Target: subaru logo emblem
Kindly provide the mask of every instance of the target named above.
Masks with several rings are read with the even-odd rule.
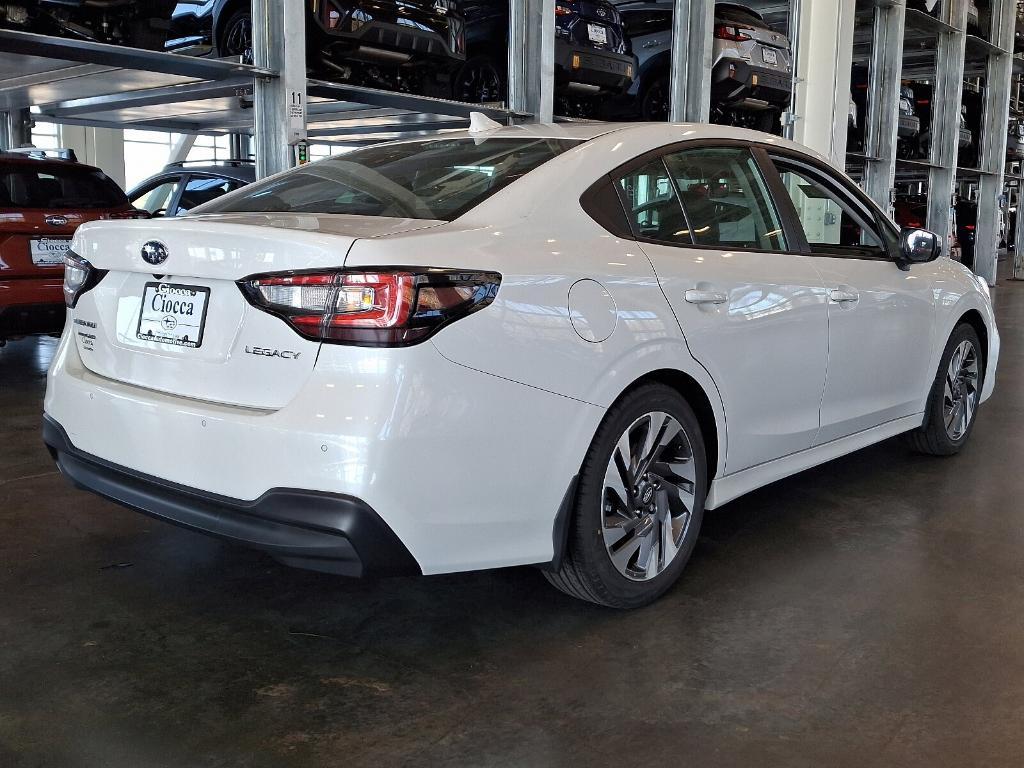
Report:
[[[146,242],[142,247],[141,252],[142,258],[148,263],[152,265],[158,265],[164,263],[167,259],[169,254],[167,248],[163,243],[154,240]]]
[[[49,215],[45,217],[45,221],[48,225],[57,226],[64,226],[68,224],[68,217],[61,215]]]

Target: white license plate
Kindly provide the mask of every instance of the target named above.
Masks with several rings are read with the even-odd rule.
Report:
[[[144,287],[137,339],[197,349],[202,343],[210,289],[204,287],[158,282],[147,282]]]
[[[607,44],[607,29],[600,24],[588,23],[588,35],[591,42],[602,44]]]
[[[778,65],[778,56],[777,51],[769,48],[762,48],[762,56],[764,62],[773,65]]]
[[[910,100],[906,98],[900,98],[900,109],[906,112],[913,112],[913,107]]]
[[[34,266],[58,266],[63,264],[63,259],[69,248],[71,240],[67,238],[45,238],[30,238],[30,253]]]

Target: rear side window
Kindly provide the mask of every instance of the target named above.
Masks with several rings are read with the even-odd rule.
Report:
[[[76,209],[103,209],[125,206],[128,202],[125,193],[103,173],[70,164],[66,167],[58,167],[48,164],[35,169],[29,164],[0,167],[0,208],[37,209],[61,208]]]
[[[689,223],[694,244],[712,246],[728,250],[754,250],[783,251],[786,247],[780,219],[750,151],[744,148],[714,147],[681,151],[667,155],[665,161],[678,190]]]
[[[663,161],[659,158],[618,179],[617,186],[630,226],[637,237],[674,244],[687,244],[691,243],[689,231],[675,188]]]
[[[542,138],[495,138],[490,139],[456,138],[372,146],[301,167],[289,173],[251,185],[238,195],[204,206],[202,213],[239,212],[286,212],[340,214],[447,220],[456,218],[527,173],[578,144],[578,140]]]

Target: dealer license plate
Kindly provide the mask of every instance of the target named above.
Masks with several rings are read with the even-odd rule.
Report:
[[[198,348],[202,344],[210,288],[161,282],[147,282],[144,287],[137,339],[190,348]]]
[[[763,61],[768,64],[774,65],[778,65],[778,56],[777,51],[769,48],[762,48],[762,53]]]
[[[607,44],[607,28],[599,24],[588,23],[588,35],[591,42],[601,44]]]
[[[70,238],[45,238],[30,238],[30,253],[34,266],[58,266],[63,264],[63,259],[69,248],[71,242]]]

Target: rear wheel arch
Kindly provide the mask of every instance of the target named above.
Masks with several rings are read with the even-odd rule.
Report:
[[[223,37],[225,25],[237,11],[244,10],[249,10],[251,14],[251,0],[225,0],[219,6],[216,12],[213,34],[213,40],[219,56]]]
[[[637,388],[647,384],[655,383],[664,385],[678,392],[687,402],[694,411],[704,439],[709,486],[717,474],[719,457],[724,454],[724,447],[721,443],[724,431],[720,429],[715,409],[710,398],[702,385],[695,379],[681,370],[665,368],[648,372],[634,381],[621,392],[611,407]]]

